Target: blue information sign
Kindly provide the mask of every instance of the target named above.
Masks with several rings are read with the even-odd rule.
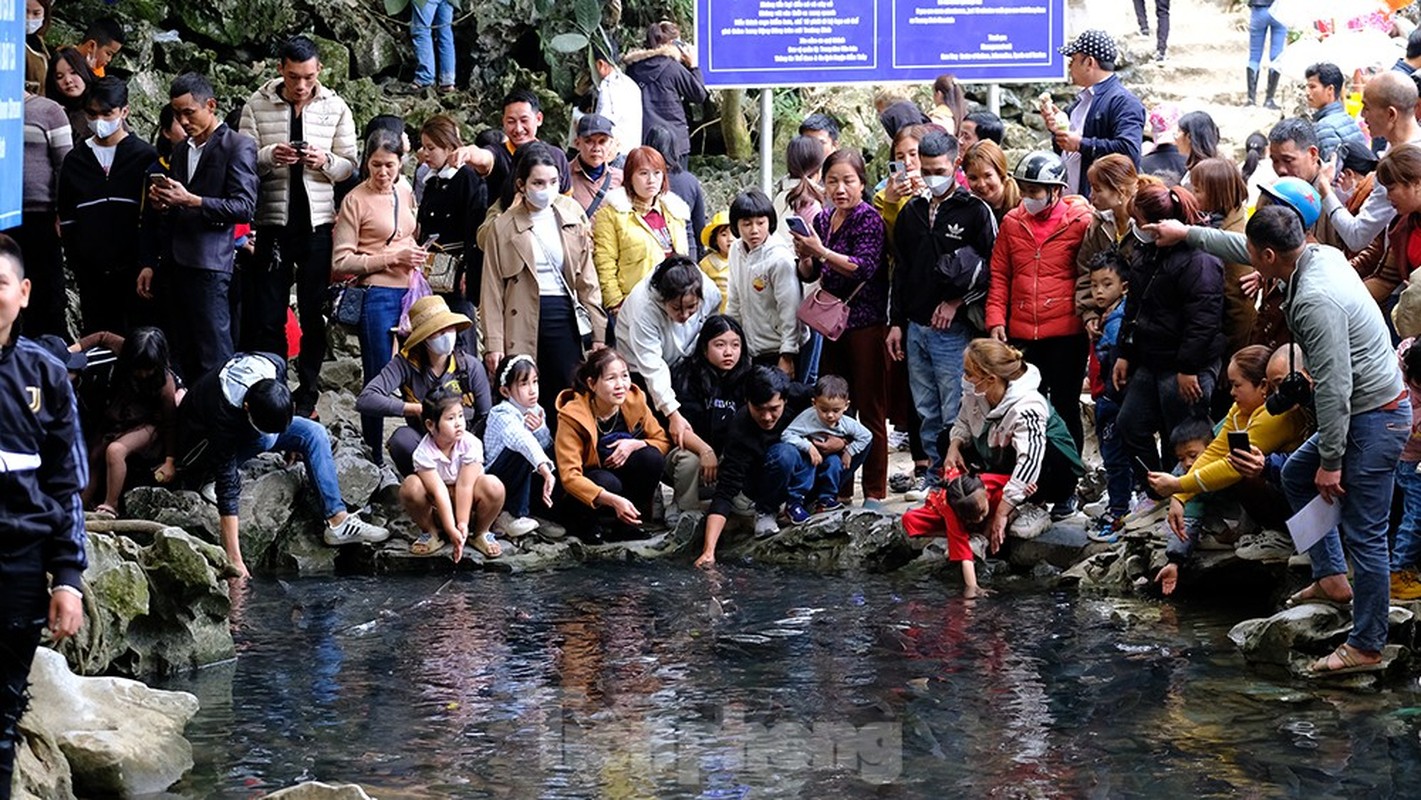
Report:
[[[965,82],[1008,82],[1060,80],[1065,73],[1065,60],[1056,49],[1064,43],[1064,0],[697,0],[697,41],[705,84],[716,87],[749,87],[913,81],[926,82],[945,72]]]
[[[23,94],[25,66],[24,49],[24,30],[25,0],[0,0],[0,230],[20,225],[23,196],[22,174],[24,141],[23,118],[24,99]]]

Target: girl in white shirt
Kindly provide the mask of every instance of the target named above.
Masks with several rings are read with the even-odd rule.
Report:
[[[478,438],[466,430],[461,396],[438,389],[423,401],[422,416],[427,432],[413,453],[414,472],[400,486],[400,502],[422,533],[409,548],[414,555],[429,555],[440,551],[444,544],[440,531],[453,543],[453,558],[456,563],[462,559],[466,539],[488,559],[501,556],[501,548],[490,528],[503,506],[505,491],[500,479],[485,473],[483,466],[483,447]],[[471,515],[474,535],[470,538]]]

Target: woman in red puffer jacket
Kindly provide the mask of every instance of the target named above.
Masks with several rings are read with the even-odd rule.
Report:
[[[1078,276],[1076,257],[1093,218],[1090,205],[1076,197],[1064,198],[1066,169],[1057,155],[1039,150],[1025,155],[1013,173],[1022,195],[1022,203],[1003,218],[991,259],[991,278],[986,307],[986,325],[992,337],[1020,348],[1041,373],[1041,392],[1047,396],[1080,449],[1083,437],[1079,400],[1087,363],[1088,340],[1082,321],[1075,311],[1075,289]]]

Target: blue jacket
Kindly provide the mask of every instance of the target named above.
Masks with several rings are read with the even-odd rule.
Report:
[[[81,573],[86,567],[84,518],[79,493],[88,483],[88,460],[78,421],[77,405],[66,366],[35,342],[19,336],[15,344],[0,348],[0,565],[32,555],[37,548],[54,584],[81,588]]]
[[[1118,356],[1120,331],[1123,324],[1128,297],[1124,297],[1101,321],[1101,334],[1094,346],[1097,360],[1100,366],[1100,374],[1105,386],[1104,395],[1119,402],[1121,393],[1113,386],[1110,375]]]
[[[1096,85],[1093,100],[1081,131],[1082,138],[1080,148],[1080,187],[1069,187],[1077,193],[1089,197],[1090,189],[1086,176],[1093,161],[1108,154],[1117,153],[1128,156],[1138,169],[1141,162],[1141,146],[1146,118],[1144,107],[1136,96],[1123,86],[1114,74]],[[1068,113],[1081,101],[1077,100],[1067,109]]]
[[[1343,141],[1353,141],[1365,147],[1367,142],[1357,122],[1347,114],[1342,101],[1334,101],[1316,111],[1313,118],[1315,128],[1319,142],[1320,153],[1323,160],[1329,160],[1336,149]]]

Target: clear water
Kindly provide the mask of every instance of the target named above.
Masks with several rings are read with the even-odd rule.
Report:
[[[165,683],[198,694],[204,707],[189,728],[198,766],[173,792],[186,797],[249,797],[303,780],[359,781],[379,797],[617,798],[1196,797],[1415,797],[1421,795],[1421,686],[1411,685],[1363,694],[1267,681],[1246,670],[1224,634],[1244,612],[1139,604],[1128,606],[1145,620],[1126,626],[1111,612],[1122,604],[1036,590],[1008,591],[971,604],[937,579],[824,576],[730,566],[711,576],[673,565],[618,565],[531,576],[474,575],[253,582],[239,610],[239,660]]]

